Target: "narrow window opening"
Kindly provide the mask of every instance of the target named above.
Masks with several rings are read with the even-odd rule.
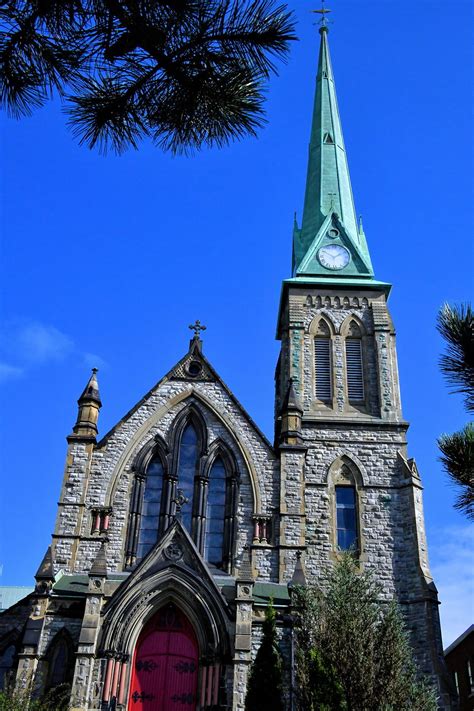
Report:
[[[340,550],[349,550],[356,551],[358,547],[357,526],[356,497],[355,486],[335,486],[336,500],[337,532],[337,545]]]
[[[316,337],[315,340],[315,394],[318,399],[324,402],[330,402],[332,398],[332,369],[331,346],[331,338]]]
[[[323,141],[325,144],[334,144],[334,141],[330,133],[328,132],[327,132],[324,134]]]
[[[189,424],[183,432],[180,444],[178,470],[178,483],[177,488],[181,489],[187,501],[182,509],[182,525],[189,531],[191,531],[191,527],[193,504],[194,480],[197,468],[198,452],[198,435],[193,425]]]
[[[225,517],[226,495],[226,471],[223,461],[219,458],[214,463],[210,471],[209,478],[209,485],[206,512],[205,539],[205,559],[210,563],[222,568],[224,556],[224,539]]]
[[[364,386],[363,375],[362,352],[362,343],[360,339],[352,339],[348,338],[346,341],[346,362],[347,382],[348,396],[349,402],[360,402],[364,400]]]
[[[147,472],[140,524],[140,531],[138,543],[137,554],[138,560],[142,559],[154,545],[158,538],[160,510],[163,481],[163,467],[159,457],[155,457],[149,464]]]

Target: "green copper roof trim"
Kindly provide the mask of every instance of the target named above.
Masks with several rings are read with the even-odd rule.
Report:
[[[380,290],[388,295],[390,293],[392,286],[390,283],[379,281],[374,279],[354,278],[326,278],[306,276],[302,277],[295,277],[283,280],[283,287],[287,284],[293,286],[299,286],[303,287],[307,285],[313,286],[318,285],[322,287],[326,285],[333,287],[336,286],[351,288],[353,290],[355,287],[361,290],[367,289],[372,290]]]
[[[322,224],[320,229],[314,238],[303,259],[296,269],[296,276],[303,275],[320,275],[327,276],[332,275],[336,278],[350,276],[373,277],[373,270],[370,258],[361,245],[353,241],[336,213],[331,211]],[[336,245],[345,247],[351,257],[347,265],[336,273],[332,270],[325,267],[318,259],[318,251],[327,245]]]
[[[337,222],[341,237],[339,243],[349,249],[352,258],[343,271],[344,275],[373,276],[373,269],[362,224],[358,227],[339,111],[327,36],[328,28],[324,26],[320,30],[321,37],[310,141],[304,208],[301,229],[295,220],[293,231],[293,274],[328,275],[328,270],[317,260],[317,251],[330,239],[326,235],[330,220]]]

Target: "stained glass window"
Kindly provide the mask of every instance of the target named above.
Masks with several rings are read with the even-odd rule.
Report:
[[[217,566],[221,566],[223,562],[224,531],[226,493],[226,471],[222,459],[218,458],[211,467],[209,478],[208,497],[206,511],[205,548],[205,559],[209,562]]]
[[[177,488],[182,490],[183,494],[188,500],[184,505],[182,509],[182,525],[189,531],[191,531],[191,526],[193,502],[194,478],[196,473],[198,456],[198,435],[193,425],[189,424],[184,430],[181,438],[179,454],[178,473],[178,481]]]
[[[161,498],[163,483],[163,467],[159,457],[155,457],[150,463],[147,470],[145,488],[141,514],[140,531],[137,552],[137,559],[139,560],[143,558],[153,546],[156,542],[158,537]]]
[[[358,546],[357,532],[356,509],[355,487],[351,486],[335,486],[336,498],[337,530],[337,544],[340,550],[356,550]]]

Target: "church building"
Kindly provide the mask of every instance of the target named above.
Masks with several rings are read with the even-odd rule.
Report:
[[[407,456],[407,427],[401,411],[394,326],[387,306],[391,285],[376,279],[363,227],[356,216],[328,44],[328,28],[322,24],[302,224],[294,224],[292,274],[282,285],[277,332],[281,347],[275,375],[275,440],[270,443],[208,359],[201,336],[204,326],[197,322],[186,354],[105,436],[97,437],[101,397],[95,369],[80,397],[77,420],[69,436],[65,469],[52,541],[37,572],[35,591],[0,615],[0,674],[39,694],[65,681],[71,685],[71,710],[104,709],[156,711],[244,711],[249,665],[261,641],[264,612],[273,597],[287,678],[292,679],[291,584],[308,582],[324,587],[329,572],[342,551],[351,549],[361,568],[373,571],[387,600],[395,598],[403,608],[419,670],[438,685],[441,709],[452,708],[442,686],[443,664],[437,593],[429,568],[422,502],[422,485],[415,461]],[[293,708],[289,682],[288,709]]]

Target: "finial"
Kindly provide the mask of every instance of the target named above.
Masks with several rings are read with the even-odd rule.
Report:
[[[189,502],[189,498],[186,497],[182,489],[177,489],[177,495],[172,501],[176,505],[175,516],[176,519],[181,520],[182,514],[182,510],[183,506]]]
[[[296,586],[306,586],[306,577],[303,564],[301,551],[297,550],[296,553],[296,560],[294,572],[292,577],[288,584],[288,587],[290,590]]]
[[[321,26],[319,31],[328,31],[328,21],[325,16],[332,11],[324,6],[325,0],[321,0],[322,5],[321,9],[310,11],[316,14],[320,14],[322,19],[317,23]]]
[[[201,331],[202,331],[206,330],[206,326],[201,324],[200,320],[196,320],[195,323],[188,326],[189,329],[194,331],[194,338],[199,338],[200,336]]]

